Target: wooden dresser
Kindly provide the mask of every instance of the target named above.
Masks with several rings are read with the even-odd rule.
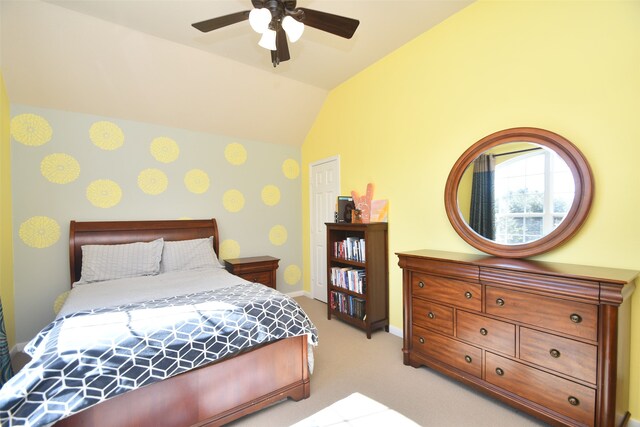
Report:
[[[638,273],[634,271],[491,257],[487,256],[421,250],[397,254],[403,273],[404,325],[403,355],[405,364],[415,367],[425,365],[465,383],[554,425],[589,426],[619,426],[628,420],[630,299]]]

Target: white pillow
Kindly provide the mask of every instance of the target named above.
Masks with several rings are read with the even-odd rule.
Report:
[[[168,241],[164,242],[164,248],[162,254],[162,260],[160,266],[160,272],[163,273],[174,271],[181,271],[215,267],[219,268],[223,268],[216,256],[213,246],[213,237],[197,239],[176,241]]]
[[[81,281],[86,283],[132,277],[153,275],[157,275],[160,270],[160,264],[164,240],[160,238],[151,242],[139,242],[127,244],[109,245],[82,245],[82,256]]]

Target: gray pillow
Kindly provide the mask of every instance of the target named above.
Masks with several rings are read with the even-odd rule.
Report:
[[[159,273],[164,240],[160,238],[151,242],[139,242],[127,244],[111,245],[82,245],[82,256],[81,281],[86,283],[132,277],[154,275]]]
[[[181,271],[215,267],[219,268],[223,268],[216,256],[213,246],[213,237],[207,238],[176,241],[168,241],[164,242],[164,248],[162,254],[162,260],[160,266],[160,272],[165,273],[173,271]]]

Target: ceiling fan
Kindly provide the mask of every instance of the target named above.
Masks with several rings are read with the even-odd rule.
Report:
[[[203,32],[208,32],[234,24],[248,19],[253,30],[262,34],[259,45],[271,51],[272,66],[276,67],[279,63],[290,59],[287,37],[293,43],[299,39],[306,25],[344,38],[351,39],[359,24],[358,20],[310,9],[296,7],[296,0],[251,0],[254,9],[230,14],[192,24],[193,27]]]

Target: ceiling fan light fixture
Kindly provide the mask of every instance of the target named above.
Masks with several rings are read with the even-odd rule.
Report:
[[[268,29],[262,33],[262,36],[258,44],[262,47],[269,50],[274,51],[276,50],[276,31]]]
[[[253,30],[261,35],[259,46],[269,50],[274,67],[280,63],[291,59],[288,42],[293,43],[300,39],[306,25],[314,28],[343,38],[350,39],[360,24],[358,20],[310,9],[296,7],[297,0],[250,0],[254,8],[225,15],[192,24],[195,29],[205,33],[248,20]]]
[[[270,23],[272,18],[271,13],[268,9],[264,8],[255,8],[250,11],[249,16],[249,22],[253,30],[258,33],[261,34],[268,30],[269,23]]]
[[[298,21],[290,16],[285,16],[282,21],[282,27],[285,31],[291,43],[294,43],[299,40],[303,33],[305,27],[303,23]]]

